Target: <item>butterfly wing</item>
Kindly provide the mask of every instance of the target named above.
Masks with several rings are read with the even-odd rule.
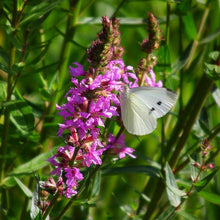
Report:
[[[159,118],[165,115],[172,107],[175,103],[177,98],[177,94],[172,91],[165,88],[153,87],[138,87],[136,88],[130,89],[130,93],[132,93],[136,95],[151,111],[151,112],[155,118]]]
[[[120,98],[121,104],[121,112],[123,123],[128,132],[133,134],[136,135],[143,135],[151,133],[156,127],[157,123],[155,118],[152,113],[152,112],[148,106],[143,102],[141,98],[135,94],[131,92],[125,92],[127,93],[122,93]]]

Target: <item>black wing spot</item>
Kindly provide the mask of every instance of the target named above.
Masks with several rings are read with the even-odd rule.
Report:
[[[156,103],[159,105],[161,105],[163,103],[160,101]]]
[[[156,110],[155,109],[155,108],[152,107],[151,110],[151,112]]]

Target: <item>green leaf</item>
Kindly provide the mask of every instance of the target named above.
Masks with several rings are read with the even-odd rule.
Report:
[[[24,72],[22,76],[21,77],[21,78],[26,77],[33,77],[33,74],[35,74],[46,70],[52,67],[56,67],[60,62],[55,62],[44,66],[40,68],[32,69],[30,71]]]
[[[21,26],[25,25],[30,24],[33,26],[33,21],[41,21],[38,24],[42,24],[42,20],[41,19],[46,16],[47,17],[52,10],[62,1],[60,0],[56,0],[58,1],[53,1],[53,3],[49,2],[51,1],[45,2],[45,1],[40,3],[35,6],[32,6],[27,16],[26,15],[22,21],[21,19],[20,26]],[[37,25],[36,24],[35,29]]]
[[[41,154],[24,164],[23,164],[16,168],[11,171],[8,175],[8,176],[21,175],[26,174],[30,174],[50,164],[46,161],[49,157],[53,155],[53,153],[55,150],[55,148],[47,152]]]
[[[220,205],[220,196],[216,194],[212,193],[202,190],[196,194],[199,195],[199,196],[204,198],[206,200],[214,204]],[[178,181],[178,185],[179,185],[189,190],[191,187],[191,183],[187,182],[180,181],[179,183]]]
[[[2,182],[2,186],[9,188],[14,187],[16,184],[16,182],[14,178],[12,177],[5,177]]]
[[[163,212],[162,213],[156,220],[171,220],[176,218],[175,207],[171,206]]]
[[[215,194],[213,193],[207,192],[203,190],[199,192],[198,195],[208,201],[212,203],[220,206],[220,195]]]
[[[205,71],[209,78],[210,78],[214,80],[219,80],[220,78],[220,67],[216,65],[212,64],[205,63]]]
[[[181,210],[179,210],[175,213],[178,215],[184,218],[184,220],[197,220],[199,219],[195,217],[185,211]]]
[[[143,193],[138,190],[132,185],[123,178],[122,181],[123,179],[123,183],[124,182],[135,192],[144,200],[148,203],[148,201],[149,203],[151,199]]]
[[[101,173],[99,170],[96,174],[93,184],[92,193],[92,197],[98,196],[100,191],[101,183]]]
[[[217,64],[218,60],[220,60],[220,52],[218,51],[214,51],[210,53],[209,52],[209,56],[210,62],[209,63],[205,63],[205,72],[207,75],[207,76],[213,80],[219,80],[220,78],[220,66],[218,65]]]
[[[50,42],[50,40],[46,45],[45,41],[43,45],[41,45],[42,49],[40,53],[41,54],[39,54],[36,56],[30,61],[26,64],[26,68],[27,67],[31,65],[37,66],[35,65],[40,62],[44,59],[46,54],[47,54],[49,48]],[[32,71],[36,69],[37,68],[33,68],[31,69]]]
[[[168,163],[167,162],[164,169],[165,171],[166,189],[169,201],[172,206],[177,207],[181,202],[181,198],[182,196],[186,195],[183,191],[179,190],[176,182],[175,177]]]
[[[217,61],[220,57],[220,52],[218,51],[214,51],[209,53],[209,58],[213,61]]]
[[[216,32],[203,39],[199,41],[199,45],[211,42],[213,40],[217,37],[218,37],[220,33],[220,29],[219,28]]]
[[[30,198],[32,197],[32,193],[29,188],[24,185],[17,177],[14,177],[14,179],[18,185],[27,197]]]
[[[193,181],[198,177],[199,169],[194,166],[193,164],[194,164],[197,162],[191,158],[189,154],[188,156],[190,161],[190,169],[191,173],[190,171],[192,181]]]
[[[220,108],[220,89],[216,88],[218,89],[215,89],[212,93],[212,95],[219,108]]]
[[[171,72],[171,61],[169,47],[167,45],[163,45],[159,48],[158,53],[158,57],[157,64],[154,69],[155,69],[155,72]]]
[[[199,122],[200,127],[204,132],[207,136],[208,135],[212,132],[209,130],[209,128],[206,122],[205,121],[200,119]]]
[[[191,5],[189,1],[188,0],[184,0],[180,1],[177,0],[176,2],[179,2],[175,5],[176,7],[176,13],[182,15],[183,15],[187,14],[188,10],[189,12],[191,8]]]
[[[6,66],[4,64],[0,63],[0,69],[7,73],[11,75],[15,75],[15,72],[14,71],[10,69]]]
[[[117,202],[119,206],[123,213],[124,212],[127,216],[131,216],[131,215],[133,212],[133,210],[131,206],[129,205],[124,205],[118,198],[115,194],[112,195],[115,197],[116,201]]]
[[[193,18],[191,13],[188,13],[182,17],[183,19],[183,21],[186,33],[190,40],[196,40],[197,38],[197,31]]]
[[[212,179],[215,175],[219,169],[217,168],[215,169],[209,174],[205,177],[199,181],[195,183],[194,184],[195,187],[198,192],[202,190]]]
[[[35,119],[33,114],[32,109],[25,101],[21,100],[15,100],[13,101],[5,102],[4,105],[6,107],[10,110],[10,118],[15,127],[24,135],[28,135],[30,131],[32,131],[34,128]]]
[[[0,81],[0,101],[2,101],[6,100],[7,94],[7,83],[3,81]]]
[[[130,173],[143,173],[149,176],[154,177],[160,177],[159,173],[159,169],[156,168],[151,166],[130,166],[126,167],[119,167],[104,169],[102,169],[103,174],[106,175],[114,175]]]

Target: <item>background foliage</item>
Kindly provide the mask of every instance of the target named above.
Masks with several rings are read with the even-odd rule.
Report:
[[[165,172],[170,180],[177,179],[177,185],[171,182],[171,187],[178,187],[186,192],[190,192],[190,188],[193,184],[190,177],[198,175],[189,158],[199,162],[201,144],[206,137],[211,141],[212,151],[206,162],[213,162],[216,169],[219,164],[220,99],[219,90],[219,84],[220,4],[219,0],[188,0],[170,1],[106,0],[102,1],[72,0],[35,1],[31,0],[1,0],[0,5],[0,120],[1,146],[0,164],[1,178],[1,217],[9,219],[29,219],[30,203],[35,184],[35,173],[39,174],[42,179],[49,175],[50,169],[46,160],[57,147],[63,144],[62,140],[56,137],[57,125],[61,120],[55,109],[55,103],[62,104],[64,95],[70,86],[70,77],[68,67],[75,61],[87,66],[86,51],[101,29],[101,16],[115,16],[119,19],[123,45],[125,49],[124,62],[135,67],[142,56],[139,43],[147,36],[146,16],[150,10],[158,20],[164,39],[161,48],[157,51],[158,63],[154,70],[158,78],[164,82],[164,86],[177,92],[179,97],[177,105],[173,110],[174,116],[169,116],[159,121],[158,127],[152,134],[138,138],[126,133],[126,142],[128,146],[136,149],[137,159],[128,158],[112,163],[106,164],[97,174],[82,197],[74,202],[65,214],[64,219],[94,219],[148,219],[153,218],[168,219],[217,219],[219,214],[220,196],[220,178],[215,169],[209,172],[204,172],[204,181],[200,181],[193,187],[194,192],[175,212],[174,199],[183,198],[178,191],[173,190],[168,200],[167,195],[164,191],[164,182],[169,190],[169,184],[165,179],[160,177],[163,173],[160,166],[165,167]],[[52,218],[56,218],[64,208],[68,201],[63,198],[53,210],[51,214]],[[166,162],[167,160],[174,171],[175,178]]]

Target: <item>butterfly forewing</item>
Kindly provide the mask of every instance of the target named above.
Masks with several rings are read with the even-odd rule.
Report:
[[[155,118],[159,118],[165,115],[172,107],[175,103],[177,98],[177,95],[173,92],[172,91],[165,88],[153,87],[138,87],[136,88],[130,89],[130,93],[133,93],[141,99],[151,110]]]
[[[122,118],[124,125],[128,132],[137,135],[143,135],[151,133],[155,129],[157,124],[156,119],[161,117],[166,114],[175,103],[178,96],[173,92],[165,88],[151,87],[139,87],[130,89],[126,87],[124,92],[120,95],[121,107],[121,112]]]

